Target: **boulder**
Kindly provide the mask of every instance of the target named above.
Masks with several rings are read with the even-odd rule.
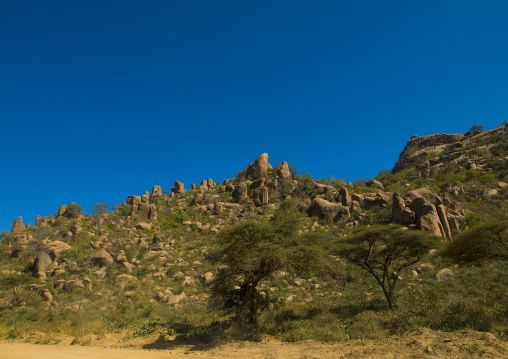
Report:
[[[497,189],[489,189],[486,194],[488,197],[492,197],[498,195],[498,193]]]
[[[212,189],[216,186],[215,185],[214,181],[210,178],[207,180],[207,184],[208,188]]]
[[[350,217],[350,211],[349,207],[342,206],[335,217],[334,218],[334,222],[341,221],[347,221]]]
[[[74,236],[81,232],[82,230],[81,226],[77,223],[72,225],[70,231],[72,232],[73,236]]]
[[[380,181],[371,179],[366,182],[366,185],[370,187],[374,186],[380,188],[380,189],[384,189],[384,187],[382,183]]]
[[[260,178],[254,181],[253,181],[250,187],[251,190],[255,190],[256,189],[264,186],[266,181],[266,179],[264,178]]]
[[[290,172],[288,163],[285,161],[283,161],[276,166],[274,170],[274,174],[280,178],[291,178],[291,174]]]
[[[63,215],[65,212],[67,208],[67,205],[61,205],[59,208],[59,209],[55,215],[55,218],[59,218],[59,217],[63,216]]]
[[[130,275],[124,274],[120,274],[115,278],[115,282],[114,285],[121,288],[125,288],[125,286],[132,280],[137,278],[135,277]]]
[[[55,240],[46,245],[48,249],[53,255],[56,258],[60,257],[61,253],[67,250],[72,249],[72,247],[66,243],[61,241]]]
[[[338,203],[333,203],[321,198],[315,198],[312,203],[310,210],[310,215],[318,217],[320,219],[324,219],[330,216],[335,220],[336,217],[342,207],[342,205]]]
[[[84,282],[82,282],[78,280],[67,280],[63,286],[63,289],[68,292],[70,292],[75,289],[78,288],[83,288],[85,287],[83,283]]]
[[[206,273],[202,275],[200,279],[203,284],[208,284],[212,282],[214,278],[214,274],[211,272],[206,272]]]
[[[149,201],[149,197],[150,199],[149,193],[150,192],[146,191],[145,192],[141,197],[141,203],[147,203],[148,205]]]
[[[454,231],[452,230],[460,231],[460,223],[461,217],[456,215],[447,215],[450,228],[450,230]]]
[[[164,302],[168,303],[170,305],[174,305],[183,300],[186,298],[186,294],[183,292],[177,295],[170,294],[165,297],[164,298]]]
[[[157,208],[155,204],[150,204],[147,216],[147,220],[152,222],[157,221]]]
[[[138,223],[136,227],[137,229],[146,230],[150,230],[152,227],[153,226],[149,223],[145,222],[142,222]]]
[[[23,218],[20,216],[14,220],[13,225],[11,230],[11,234],[20,233],[22,233],[25,229],[25,227],[23,223]]]
[[[219,195],[209,194],[205,194],[202,201],[207,204],[213,204],[219,201],[220,200],[220,196]]]
[[[174,184],[174,187],[172,187],[172,192],[176,194],[179,193],[185,193],[184,186],[183,182],[177,180]]]
[[[339,190],[339,195],[341,202],[343,206],[351,206],[352,200],[351,196],[348,191],[347,188],[343,187],[342,186]]]
[[[376,197],[369,196],[365,196],[363,199],[363,207],[367,210],[377,206],[382,206],[386,204],[387,202],[383,197],[376,194]]]
[[[196,206],[200,204],[203,198],[203,194],[197,193],[193,198],[190,203],[191,206]]]
[[[424,198],[426,201],[438,204],[442,201],[441,198],[428,187],[423,187],[418,189],[410,191],[407,194],[408,197],[412,199],[419,198]]]
[[[238,203],[244,200],[248,197],[247,192],[247,186],[244,182],[238,184],[232,193],[233,202]]]
[[[223,212],[224,208],[224,204],[221,202],[216,202],[214,205],[214,213],[217,215],[221,214]]]
[[[265,153],[257,157],[255,161],[247,167],[240,171],[236,177],[237,178],[247,178],[251,177],[255,179],[261,177],[262,175],[267,173],[268,169],[268,154]]]
[[[455,279],[454,273],[449,269],[448,268],[444,268],[437,273],[435,277],[436,280],[441,282],[444,281],[450,281]]]
[[[150,198],[159,197],[157,196],[162,196],[162,191],[161,186],[157,185],[154,185],[152,188],[152,192]]]
[[[206,180],[202,180],[201,185],[200,183],[200,188],[203,192],[204,191],[208,190],[208,181]]]
[[[445,237],[449,240],[453,239],[452,238],[452,235],[449,223],[447,217],[446,209],[445,209],[444,205],[441,204],[436,206],[436,208],[438,215],[440,221],[444,230]]]
[[[255,189],[253,195],[254,202],[256,206],[260,206],[268,204],[269,198],[268,188],[263,186]]]
[[[40,252],[35,259],[34,263],[32,267],[32,272],[35,277],[37,277],[39,273],[45,273],[49,267],[52,263],[52,261],[50,257],[47,253],[43,252]]]
[[[94,254],[92,258],[92,262],[96,265],[100,267],[105,267],[110,265],[114,263],[114,261],[111,255],[105,250],[100,250]]]
[[[127,203],[128,204],[132,206],[132,211],[134,211],[138,209],[140,204],[141,204],[141,196],[137,195],[133,195],[135,196],[128,196]]]
[[[415,214],[410,208],[406,207],[403,210],[402,217],[403,215],[403,224],[406,225],[415,223],[416,218]]]

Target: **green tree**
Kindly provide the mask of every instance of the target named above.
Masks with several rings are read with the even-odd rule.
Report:
[[[16,274],[12,274],[0,277],[0,288],[11,291],[13,296],[11,302],[14,306],[20,304],[20,295],[22,290],[25,286],[34,282],[34,278],[30,275],[25,273],[20,275]]]
[[[466,132],[465,136],[468,137],[470,137],[478,134],[481,133],[485,132],[485,128],[483,126],[479,125],[473,125],[468,132]]]
[[[484,260],[495,260],[508,261],[508,219],[504,221],[485,223],[458,234],[454,239],[442,252],[442,256],[460,264],[472,263]]]
[[[108,210],[109,204],[105,203],[97,203],[93,206],[92,207],[92,212],[95,213],[104,213],[108,212]]]
[[[358,266],[366,271],[373,276],[382,289],[390,309],[394,309],[394,290],[402,270],[420,261],[423,255],[436,246],[439,242],[438,238],[426,232],[414,230],[405,230],[399,226],[375,226],[363,229],[347,237],[344,242],[340,243],[337,251],[339,255],[345,258],[353,264]]]
[[[216,277],[211,285],[211,299],[214,304],[236,314],[238,326],[243,329],[246,322],[254,323],[259,313],[268,307],[270,303],[269,293],[261,293],[258,288],[259,284],[279,270],[302,273],[314,266],[319,267],[325,260],[321,247],[317,245],[318,238],[300,234],[301,222],[301,216],[297,210],[295,200],[283,201],[270,222],[262,219],[253,219],[238,223],[225,228],[218,234],[218,246],[209,254],[208,259],[221,266]]]
[[[70,203],[72,204],[69,204],[63,214],[63,216],[70,219],[75,218],[82,214],[82,209],[80,205],[75,203]]]

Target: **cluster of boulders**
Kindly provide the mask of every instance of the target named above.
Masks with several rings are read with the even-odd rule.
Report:
[[[126,203],[131,206],[131,216],[138,210],[144,214],[144,218],[150,221],[157,221],[157,208],[155,204],[149,204],[149,195],[147,190],[142,196],[136,195],[132,196],[128,196],[127,202]]]
[[[451,240],[453,230],[460,230],[460,221],[465,215],[464,210],[458,202],[452,202],[445,194],[441,198],[428,187],[424,187],[416,190],[409,191],[404,198],[397,193],[393,194],[392,216],[391,218],[392,222],[406,226],[415,225],[420,229],[433,232],[436,235]],[[448,212],[444,204],[451,206]]]

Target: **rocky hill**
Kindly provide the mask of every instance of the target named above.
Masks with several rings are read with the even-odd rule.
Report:
[[[19,317],[26,328],[36,325],[42,331],[61,330],[71,332],[81,328],[94,333],[129,328],[137,335],[163,328],[161,320],[171,318],[173,334],[186,332],[182,323],[186,322],[200,328],[223,318],[208,308],[208,285],[216,275],[217,267],[207,261],[206,255],[215,244],[215,237],[226,227],[254,217],[271,218],[281,202],[288,199],[296,200],[304,221],[304,232],[322,232],[334,240],[346,237],[356,228],[391,223],[431,232],[450,242],[458,232],[490,220],[506,220],[508,211],[508,125],[504,124],[493,130],[474,129],[465,134],[438,134],[411,138],[391,171],[381,171],[376,178],[349,183],[333,179],[312,179],[310,175],[298,175],[285,160],[273,168],[268,161],[268,154],[262,154],[233,178],[218,182],[210,178],[189,186],[177,180],[169,192],[158,185],[140,195],[130,195],[110,213],[105,204],[97,203],[91,216],[84,214],[77,203],[62,205],[53,215],[37,217],[34,227],[25,226],[21,217],[15,220],[10,234],[6,234],[0,244],[0,276],[12,278],[27,273],[33,278],[25,280],[29,289],[22,292],[23,283],[5,287],[0,300],[0,322],[6,335],[22,335],[22,329],[11,330]],[[278,296],[293,312],[291,319],[285,318],[282,324],[272,324],[272,334],[288,340],[302,331],[301,339],[338,340],[364,336],[369,331],[358,324],[367,321],[385,333],[402,316],[385,320],[368,313],[380,305],[374,284],[337,257],[342,278],[319,274],[306,279],[283,271],[262,285],[264,291]],[[446,264],[435,258],[407,270],[404,291],[415,290],[424,283],[434,286],[441,280],[437,273]],[[301,328],[307,303],[321,303],[323,310],[333,313],[332,304],[340,299],[346,303],[339,311],[346,310],[340,319],[312,318],[312,335]],[[470,278],[505,273],[505,267],[493,269],[490,274],[477,273]],[[316,334],[324,324],[335,334]],[[507,327],[495,324],[499,333]],[[453,309],[444,305],[444,311]],[[464,289],[457,287],[456,294]]]

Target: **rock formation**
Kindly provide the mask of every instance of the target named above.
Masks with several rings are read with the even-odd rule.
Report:
[[[174,184],[174,187],[172,187],[172,192],[176,194],[181,193],[185,193],[184,186],[183,182],[177,180]]]
[[[412,136],[401,153],[392,170],[393,173],[396,173],[418,163],[423,161],[426,156],[430,153],[436,154],[441,152],[447,145],[455,142],[463,136],[460,134],[447,134],[439,133],[431,135],[418,137],[419,136]]]
[[[452,238],[452,229],[458,229],[456,223],[451,227],[448,220],[448,215],[440,197],[427,187],[424,187],[419,189],[408,192],[406,199],[404,199],[397,193],[393,193],[393,200],[391,222],[407,226],[415,223],[419,229],[430,231],[436,235],[451,240]]]
[[[288,163],[285,161],[283,161],[276,166],[274,170],[274,174],[280,178],[291,178],[291,174],[290,172]]]
[[[257,157],[255,161],[247,167],[240,171],[236,177],[237,178],[252,178],[256,179],[267,173],[269,167],[268,164],[268,154],[265,153]]]
[[[233,201],[236,203],[238,203],[244,200],[248,197],[247,190],[247,186],[244,181],[243,183],[239,183],[233,191],[232,193]]]
[[[269,198],[268,188],[266,187],[263,186],[256,188],[253,193],[253,196],[254,202],[256,206],[260,206],[268,204]]]
[[[12,234],[21,233],[25,230],[25,227],[23,223],[23,218],[20,216],[14,220],[13,225],[11,231]]]
[[[162,191],[161,186],[155,185],[152,188],[152,192],[150,198],[159,197],[157,196],[162,196]]]

